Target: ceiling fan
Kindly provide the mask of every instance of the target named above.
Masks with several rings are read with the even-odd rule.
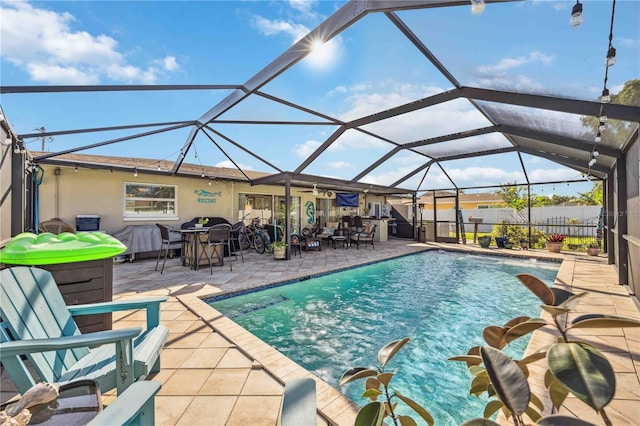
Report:
[[[313,183],[313,188],[312,190],[300,191],[303,192],[310,192],[315,196],[321,195],[329,197],[333,196],[333,192],[328,190],[322,190],[317,188],[317,184]]]

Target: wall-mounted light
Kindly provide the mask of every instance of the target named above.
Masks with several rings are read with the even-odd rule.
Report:
[[[571,27],[575,27],[580,26],[583,22],[583,7],[582,5],[578,0],[575,5],[574,5],[572,9],[570,21],[570,25]]]
[[[317,187],[317,184],[313,184],[313,188],[312,193],[315,197],[316,196],[319,194]]]

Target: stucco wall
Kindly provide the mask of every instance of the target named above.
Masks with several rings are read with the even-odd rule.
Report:
[[[238,193],[245,193],[284,196],[284,185],[274,186],[252,186],[246,183],[213,180],[208,186],[209,179],[139,174],[136,178],[132,173],[104,170],[95,170],[80,168],[77,173],[73,167],[59,167],[60,171],[59,175],[54,174],[57,166],[44,165],[45,175],[40,189],[39,212],[40,222],[57,217],[75,227],[76,214],[96,214],[101,216],[101,229],[107,232],[115,232],[129,225],[141,224],[154,224],[159,220],[123,220],[123,195],[125,182],[133,182],[178,185],[178,220],[162,220],[161,222],[176,226],[198,216],[216,216],[223,217],[233,223],[238,220]],[[198,190],[221,193],[215,197],[215,203],[198,203]],[[292,188],[291,195],[301,197],[302,207],[308,201],[315,202],[315,197],[308,191]]]

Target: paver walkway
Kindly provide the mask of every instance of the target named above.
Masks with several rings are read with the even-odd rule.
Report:
[[[585,312],[604,312],[640,318],[638,306],[626,293],[625,287],[615,285],[616,275],[613,267],[606,264],[604,257],[589,258],[580,254],[564,253],[560,255],[539,251],[484,249],[474,245],[422,244],[406,240],[393,239],[372,248],[348,249],[323,247],[322,251],[304,253],[287,261],[276,261],[270,255],[245,252],[245,262],[234,263],[232,273],[226,265],[211,272],[207,266],[196,272],[181,266],[178,258],[168,260],[163,274],[155,271],[156,259],[139,259],[114,266],[114,298],[132,298],[150,295],[168,295],[171,299],[162,305],[161,320],[170,330],[169,340],[162,353],[162,370],[152,379],[162,381],[162,388],[156,399],[156,425],[277,425],[284,384],[288,378],[315,377],[317,384],[318,424],[353,425],[357,409],[356,405],[319,379],[204,303],[200,297],[258,287],[285,280],[291,280],[435,248],[482,253],[564,260],[558,279],[564,284],[592,290],[596,296],[580,304]],[[640,341],[638,329],[623,329],[610,336],[593,329],[593,341],[613,357],[620,385],[612,406],[616,420],[614,424],[635,426],[640,415]],[[114,315],[114,328],[142,325],[144,320],[142,312]],[[0,400],[5,401],[14,395],[10,382],[3,373]],[[106,405],[115,397],[112,391],[104,396]],[[577,411],[579,404],[569,402],[568,409]]]

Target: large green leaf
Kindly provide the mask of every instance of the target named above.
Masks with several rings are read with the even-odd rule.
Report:
[[[518,274],[517,277],[525,286],[541,300],[544,304],[553,306],[554,304],[555,297],[553,293],[546,283],[545,283],[538,278],[532,275],[528,274]]]
[[[394,375],[394,373],[390,373],[386,372],[388,373],[382,373],[378,374],[377,379],[380,383],[386,387],[388,387],[390,382]]]
[[[477,355],[469,356],[471,355],[464,355],[462,356],[456,356],[448,358],[449,361],[460,361],[469,363],[473,363],[473,365],[481,364],[482,360],[481,356]]]
[[[503,327],[506,328],[510,328],[518,324],[528,321],[531,318],[527,316],[521,316],[513,318],[505,323]]]
[[[564,303],[560,304],[558,305],[565,308],[573,309],[579,302],[581,298],[587,294],[589,293],[587,292],[580,292],[582,293],[578,293],[574,294],[563,302]]]
[[[535,408],[534,407],[530,405],[525,412],[525,413],[529,418],[535,422],[539,419],[541,418],[541,416],[539,412],[535,410]]]
[[[504,338],[507,343],[509,343],[514,340],[540,328],[548,324],[546,321],[540,318],[534,318],[527,321],[514,326],[509,329],[505,334]]]
[[[569,393],[569,390],[557,380],[554,380],[548,387],[549,396],[554,407],[558,409],[561,407]]]
[[[554,295],[554,304],[555,306],[559,306],[561,305],[569,299],[575,295],[571,292],[560,288],[554,287],[552,287],[551,290]]]
[[[484,419],[485,418],[489,418],[495,414],[496,412],[502,408],[504,404],[499,400],[491,400],[485,407],[483,414]]]
[[[370,377],[366,380],[365,384],[365,388],[368,389],[377,389],[379,390],[381,385],[379,381],[376,378]]]
[[[549,313],[554,316],[556,316],[564,314],[570,312],[571,310],[570,308],[558,307],[550,305],[541,305],[541,308],[545,311]]]
[[[397,391],[395,391],[395,395],[401,400],[408,405],[424,420],[431,426],[435,425],[434,424],[434,420],[428,411],[419,404],[409,398],[402,395]]]
[[[399,421],[401,426],[417,426],[417,424],[414,419],[408,416],[402,416],[404,415],[398,416],[398,418]]]
[[[640,327],[640,321],[635,319],[617,316],[598,314],[589,314],[580,316],[574,319],[571,325],[566,329],[577,328],[604,328],[627,327]]]
[[[550,415],[552,416],[545,417],[537,421],[537,426],[595,426],[594,424],[577,418],[563,415]]]
[[[412,339],[407,337],[400,340],[395,341],[388,344],[379,351],[378,355],[378,359],[381,364],[383,370],[389,360],[407,343]]]
[[[545,358],[546,354],[546,349],[543,351],[537,351],[533,353],[532,353],[521,360],[520,359],[519,364],[524,365],[532,363]]]
[[[526,410],[530,400],[530,390],[529,385],[524,374],[518,365],[510,358],[499,350],[489,347],[481,347],[481,354],[493,387],[500,399],[509,410],[519,416]]]
[[[372,401],[376,401],[378,397],[378,396],[382,395],[382,392],[377,389],[366,389],[361,396],[364,398],[368,398],[372,400]]]
[[[613,397],[615,390],[615,376],[612,368],[606,357],[595,348],[585,343],[557,343],[551,346],[547,354],[547,359],[549,367],[556,379],[570,390],[574,395],[597,411],[607,405]]]
[[[356,380],[366,377],[377,376],[378,372],[372,369],[363,367],[356,367],[346,371],[342,376],[339,381],[339,386],[343,386],[343,385]]]
[[[489,326],[483,329],[483,337],[486,343],[490,346],[497,349],[502,349],[507,343],[504,339],[505,329],[499,326]]]
[[[355,420],[355,426],[381,426],[383,422],[385,415],[385,410],[383,404],[379,402],[371,402],[362,408],[359,412]]]
[[[500,426],[499,424],[489,419],[479,418],[475,418],[464,422],[459,426]]]

